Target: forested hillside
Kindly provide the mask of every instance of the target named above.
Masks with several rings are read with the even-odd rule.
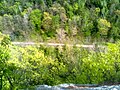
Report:
[[[46,41],[53,42],[51,41],[58,42],[67,42],[71,41],[78,42],[85,42],[106,41],[113,42],[119,39],[120,37],[120,1],[118,0],[0,0],[0,31],[5,34],[9,34],[11,38],[12,41]]]
[[[35,90],[33,89],[24,89],[29,88],[35,87],[39,85],[55,85],[67,83],[80,84],[97,84],[101,85],[106,84],[120,84],[120,40],[119,42],[120,36],[120,0],[0,0],[0,90]],[[42,45],[34,44],[34,46],[16,45],[11,44],[15,41],[19,41],[24,42],[28,41],[33,42],[40,42],[45,43]],[[95,42],[96,44],[91,47],[88,48],[78,47],[76,46],[80,44],[90,44]],[[65,43],[60,46],[55,46],[46,45],[45,42],[60,43]],[[99,42],[103,44],[99,48]],[[104,42],[108,42],[103,45]]]

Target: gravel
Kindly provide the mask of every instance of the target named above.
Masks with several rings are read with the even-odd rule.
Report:
[[[120,85],[114,85],[106,86],[108,85],[101,86],[93,84],[92,85],[88,84],[82,84],[84,85],[80,84],[81,85],[77,84],[62,84],[55,86],[41,85],[36,86],[35,90],[120,90]],[[28,88],[28,90],[29,90],[29,89]]]

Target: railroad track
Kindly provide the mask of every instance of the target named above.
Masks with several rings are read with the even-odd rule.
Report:
[[[97,45],[86,45],[74,44],[70,44],[56,43],[47,43],[41,42],[37,43],[33,42],[12,42],[13,45],[24,46],[26,46],[33,45],[31,46],[36,45],[40,45],[53,46],[65,46],[65,45],[69,46],[73,46],[87,48],[97,48],[95,47],[101,48],[105,48],[105,46]]]
[[[85,47],[88,48],[86,47],[94,48],[96,46],[94,45],[82,45],[78,44],[72,45],[74,44],[70,44],[56,43],[45,43],[41,42],[39,43],[29,42],[12,42],[13,45],[26,45],[24,46],[29,45],[42,45],[55,46],[66,46],[64,45],[72,46],[81,47]]]

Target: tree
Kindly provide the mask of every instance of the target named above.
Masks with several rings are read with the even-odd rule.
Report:
[[[4,35],[0,34],[0,36],[2,40],[1,40],[1,44],[0,44],[0,88],[1,90],[5,87],[3,87],[4,85],[7,87],[6,85],[8,85],[8,82],[9,82],[9,83],[12,87],[11,80],[9,78],[8,74],[9,74],[9,71],[8,71],[7,61],[10,59],[10,54],[9,54],[9,44],[10,44],[10,38],[8,36],[4,36]],[[7,81],[9,81],[7,82]]]
[[[38,9],[33,10],[30,14],[30,18],[29,16],[31,22],[33,26],[36,31],[40,31],[41,25],[41,19],[42,15],[40,10]]]

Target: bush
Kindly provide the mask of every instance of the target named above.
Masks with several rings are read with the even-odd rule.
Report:
[[[4,89],[9,89],[9,88],[13,89],[26,88],[33,86],[44,84],[50,85],[54,85],[64,83],[86,84],[95,84],[114,83],[120,82],[119,71],[120,73],[120,54],[119,56],[120,48],[120,44],[119,42],[116,44],[108,44],[106,52],[95,51],[83,48],[74,47],[68,46],[67,45],[62,47],[55,47],[39,46],[41,47],[35,46],[37,47],[29,46],[24,47],[16,46],[7,46],[8,50],[7,52],[6,50],[6,46],[0,46],[0,54],[1,68],[5,68],[0,70],[0,75],[3,75],[2,79],[5,85]]]

